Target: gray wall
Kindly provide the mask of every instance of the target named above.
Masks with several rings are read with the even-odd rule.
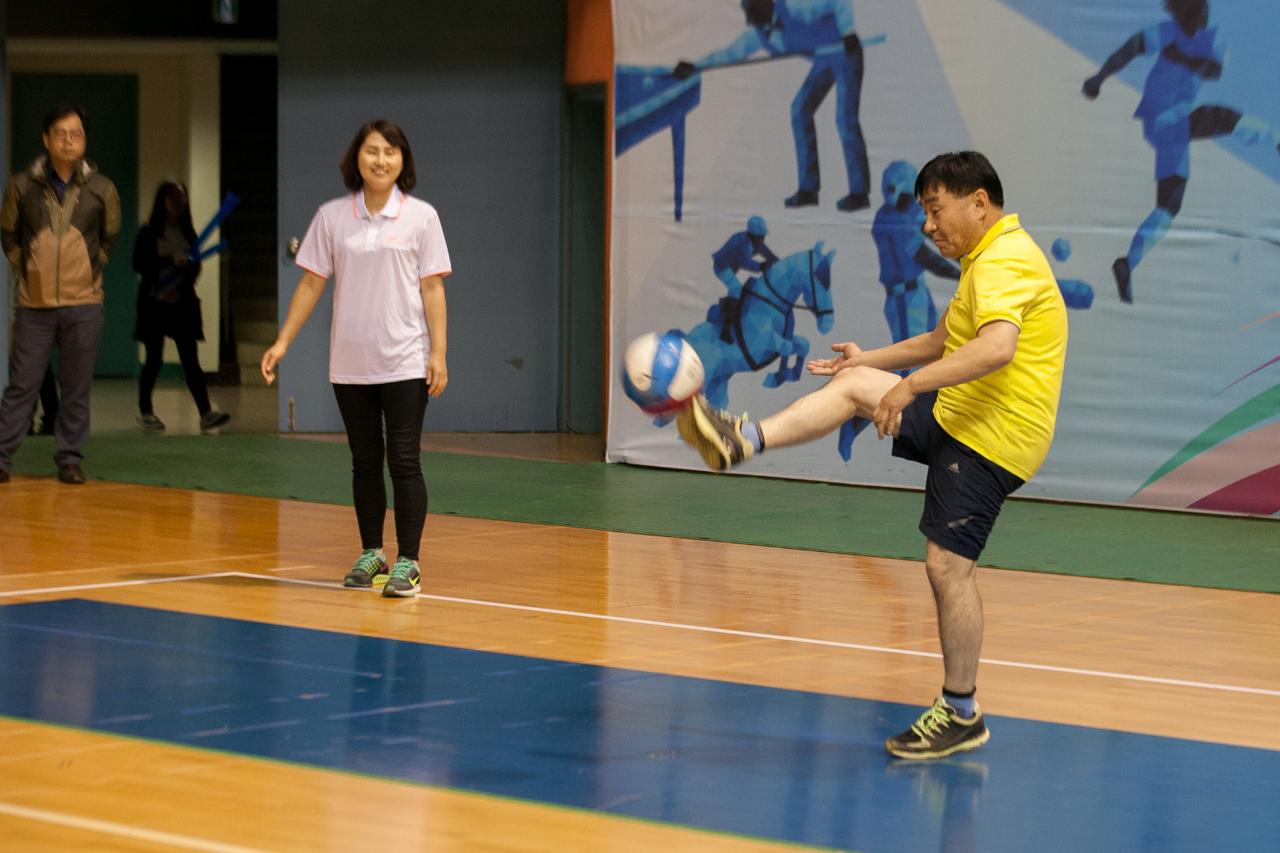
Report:
[[[560,151],[563,102],[564,0],[475,0],[423,3],[418,0],[367,0],[357,6],[282,0],[279,5],[279,82],[280,316],[282,320],[300,273],[283,254],[289,236],[302,237],[318,204],[345,193],[336,165],[357,127],[368,118],[388,117],[405,128],[417,163],[418,187],[414,192],[439,210],[455,271],[445,282],[449,309],[449,390],[428,408],[426,430],[544,431],[556,429],[560,340]],[[287,400],[294,398],[299,431],[340,431],[342,426],[327,378],[328,340],[332,286],[291,349],[279,375],[281,427],[287,426]]]

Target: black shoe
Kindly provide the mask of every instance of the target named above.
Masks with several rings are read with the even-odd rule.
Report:
[[[60,465],[58,471],[58,478],[62,483],[76,485],[84,484],[87,479],[85,473],[79,465],[72,463],[73,464]]]
[[[1127,257],[1116,258],[1112,266],[1113,274],[1117,285],[1119,296],[1122,302],[1129,304],[1133,303],[1131,288],[1131,271]]]
[[[215,410],[211,410],[200,417],[200,428],[201,432],[206,432],[217,428],[225,424],[229,421],[231,416],[227,413]]]
[[[713,409],[702,394],[698,394],[678,414],[677,425],[680,436],[701,455],[705,463],[714,470],[724,470],[753,456],[754,448],[741,432],[747,416],[735,416]]]
[[[870,205],[869,196],[865,193],[851,193],[836,202],[837,209],[846,212],[851,212],[868,208]]]
[[[796,193],[784,200],[784,206],[788,208],[793,208],[809,206],[814,206],[819,204],[817,191],[799,190]]]
[[[4,484],[9,482],[11,478],[11,473],[5,470],[0,469],[0,484]]]
[[[957,752],[975,749],[986,743],[990,736],[981,711],[975,707],[975,715],[970,719],[961,718],[940,696],[935,702],[909,729],[885,742],[885,749],[895,757],[915,760],[940,758]]]

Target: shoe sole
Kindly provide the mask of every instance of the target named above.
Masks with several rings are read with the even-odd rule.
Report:
[[[389,578],[389,574],[385,574],[376,575],[369,584],[362,584],[355,582],[350,582],[344,578],[343,587],[351,589],[370,589],[384,586]]]
[[[713,470],[722,471],[729,467],[730,460],[719,438],[719,432],[705,417],[697,402],[692,402],[681,411],[677,418],[677,429],[683,440],[699,453],[706,465]],[[715,441],[704,434],[704,428],[716,437]]]
[[[382,593],[383,597],[395,597],[408,598],[415,597],[420,590],[420,585],[416,585],[408,590],[402,590],[389,586],[384,586]]]
[[[960,742],[944,750],[938,750],[926,752],[910,751],[897,751],[887,740],[885,746],[887,752],[894,757],[906,760],[925,760],[942,758],[960,752],[976,749],[987,743],[990,739],[990,730],[986,729],[981,735],[973,739]]]

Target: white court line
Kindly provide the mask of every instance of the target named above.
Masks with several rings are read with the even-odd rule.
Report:
[[[238,576],[240,572],[220,572],[206,574],[173,576],[157,578],[122,581],[117,581],[44,588],[12,590],[0,592],[0,598],[67,592],[134,586]]]
[[[765,633],[566,610],[420,593],[415,597],[446,602],[524,611],[543,614],[565,616],[751,638],[898,655],[941,659],[939,653]],[[1279,697],[1280,690],[1268,689],[1121,673],[992,659],[980,659],[982,664],[1138,682]],[[241,572],[232,572],[240,576],[280,582],[342,589],[339,583],[312,581]]]
[[[161,831],[142,828],[119,823],[26,807],[0,801],[0,814],[7,814],[16,817],[147,842],[170,848],[177,848],[215,853],[259,853],[260,849],[220,843],[203,839]]]
[[[117,570],[133,570],[161,566],[161,567],[186,565],[200,563],[213,563],[231,560],[248,560],[276,556],[279,552],[272,552],[227,555],[219,557],[198,558],[186,560],[170,560],[140,563],[129,563],[88,568],[72,569],[51,572],[47,571],[10,574],[5,574],[4,579],[13,579],[25,577],[47,577],[55,575],[80,574]]]

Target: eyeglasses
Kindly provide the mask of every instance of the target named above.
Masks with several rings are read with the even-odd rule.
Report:
[[[83,130],[73,130],[57,129],[50,132],[50,137],[55,140],[60,141],[68,140],[75,141],[81,141],[85,138],[85,134]]]

